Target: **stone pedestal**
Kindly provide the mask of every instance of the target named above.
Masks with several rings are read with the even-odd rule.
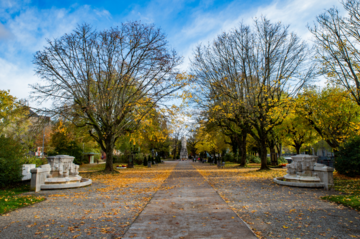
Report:
[[[334,168],[330,167],[327,166],[323,164],[315,163],[314,168],[314,170],[317,174],[320,179],[320,181],[324,183],[324,188],[328,190],[330,190],[334,188],[334,184],[333,175]]]
[[[30,170],[31,174],[31,183],[30,190],[32,190],[36,192],[39,192],[41,189],[41,185],[45,184],[45,181],[50,173],[51,169],[49,164],[44,164],[46,165],[42,165],[38,168],[34,168]]]
[[[31,174],[30,170],[37,167],[36,166],[35,164],[23,164],[22,167],[22,181],[30,180],[31,178]]]

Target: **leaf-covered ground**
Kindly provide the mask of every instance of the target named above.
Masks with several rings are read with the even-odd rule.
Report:
[[[162,187],[156,194],[151,201],[125,234],[123,239],[138,238],[154,239],[163,238],[181,238],[185,239],[200,238],[208,239],[213,238],[241,238],[252,239],[256,238],[253,233],[247,226],[231,209],[197,171],[189,161],[181,161],[177,165]]]
[[[322,198],[324,199],[341,204],[347,206],[356,210],[360,210],[360,177],[353,178],[347,177],[346,176],[335,173],[334,178],[335,190],[341,193],[340,195],[336,195],[326,196]]]
[[[0,238],[120,238],[129,226],[143,209],[154,194],[161,186],[163,182],[170,174],[176,164],[161,164],[152,168],[132,169],[128,169],[117,174],[92,174],[93,185],[89,187],[74,189],[50,191],[43,191],[35,195],[44,196],[48,199],[43,202],[5,214],[0,217]],[[28,193],[29,196],[35,193]]]
[[[24,207],[35,204],[36,203],[45,200],[45,198],[40,196],[20,195],[22,193],[29,191],[29,186],[27,185],[20,185],[12,188],[6,189],[0,189],[0,215],[14,210],[19,208]]]
[[[330,202],[321,199],[321,197],[339,194],[335,191],[326,191],[322,189],[301,188],[281,186],[274,183],[272,178],[285,175],[286,169],[273,169],[269,171],[259,171],[255,168],[234,168],[226,167],[223,169],[219,169],[215,166],[209,164],[193,163],[201,175],[203,175],[224,200],[255,232],[261,238],[360,238],[360,216],[358,212],[343,206]]]

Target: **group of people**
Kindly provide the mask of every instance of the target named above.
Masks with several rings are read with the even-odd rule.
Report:
[[[200,157],[198,157],[192,156],[193,163],[194,162],[205,163],[206,161],[207,160]]]

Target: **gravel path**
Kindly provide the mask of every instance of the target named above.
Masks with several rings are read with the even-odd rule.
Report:
[[[234,238],[253,239],[257,238],[249,228],[231,209],[205,180],[194,168],[189,161],[184,161],[179,163],[165,182],[161,189],[156,193],[150,202],[131,226],[124,236],[124,239],[135,238],[145,238],[149,239],[168,238],[180,238],[184,239],[201,238]]]
[[[135,219],[172,171],[176,163],[167,163],[158,166],[143,170],[128,170],[114,176],[108,175],[99,175],[92,178],[94,182],[92,186],[83,188],[51,191],[43,191],[37,194],[43,195],[48,198],[40,203],[8,213],[0,217],[0,238],[4,239],[11,238],[120,238]]]
[[[228,204],[244,221],[248,223],[258,236],[264,238],[360,238],[360,216],[357,211],[326,201],[320,199],[319,197],[338,193],[334,191],[326,191],[322,189],[317,189],[301,188],[282,186],[273,183],[272,178],[276,176],[281,176],[286,174],[286,170],[282,169],[274,170],[267,172],[256,172],[255,169],[218,169],[214,165],[194,163],[194,165],[197,169],[223,198]]]

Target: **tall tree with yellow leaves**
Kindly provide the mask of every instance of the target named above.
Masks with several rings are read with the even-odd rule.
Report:
[[[329,85],[325,88],[318,90],[314,88],[308,88],[298,95],[295,105],[296,114],[308,123],[307,124],[317,131],[320,136],[324,140],[336,151],[342,142],[348,138],[359,133],[360,131],[360,120],[359,116],[360,108],[354,101],[350,99],[350,93],[346,90],[339,87]]]
[[[251,127],[249,132],[259,145],[261,154],[261,169],[268,169],[267,162],[267,151],[268,135],[274,127],[281,124],[288,112],[291,98],[303,85],[306,81],[312,78],[314,66],[310,66],[306,64],[310,54],[306,45],[293,33],[289,33],[288,28],[280,23],[272,23],[266,18],[256,19],[254,29],[241,24],[237,29],[221,35],[211,44],[207,46],[200,46],[195,50],[192,68],[198,87],[196,91],[198,97],[193,101],[200,102],[202,107],[218,111],[217,115],[221,115],[225,118],[234,119],[240,123],[242,130],[247,130]]]
[[[168,98],[176,91],[183,87],[185,78],[179,74],[177,67],[181,62],[181,58],[169,47],[164,34],[152,25],[148,25],[135,22],[128,22],[118,27],[100,31],[96,31],[86,24],[80,26],[71,33],[57,39],[49,40],[44,49],[36,53],[34,59],[37,75],[44,79],[41,84],[32,85],[34,98],[38,100],[49,100],[53,101],[53,106],[41,110],[47,115],[59,115],[71,121],[78,126],[90,126],[92,130],[88,131],[106,154],[106,164],[105,171],[113,172],[113,149],[118,138],[125,134],[135,132],[146,115],[150,113],[151,109]]]

